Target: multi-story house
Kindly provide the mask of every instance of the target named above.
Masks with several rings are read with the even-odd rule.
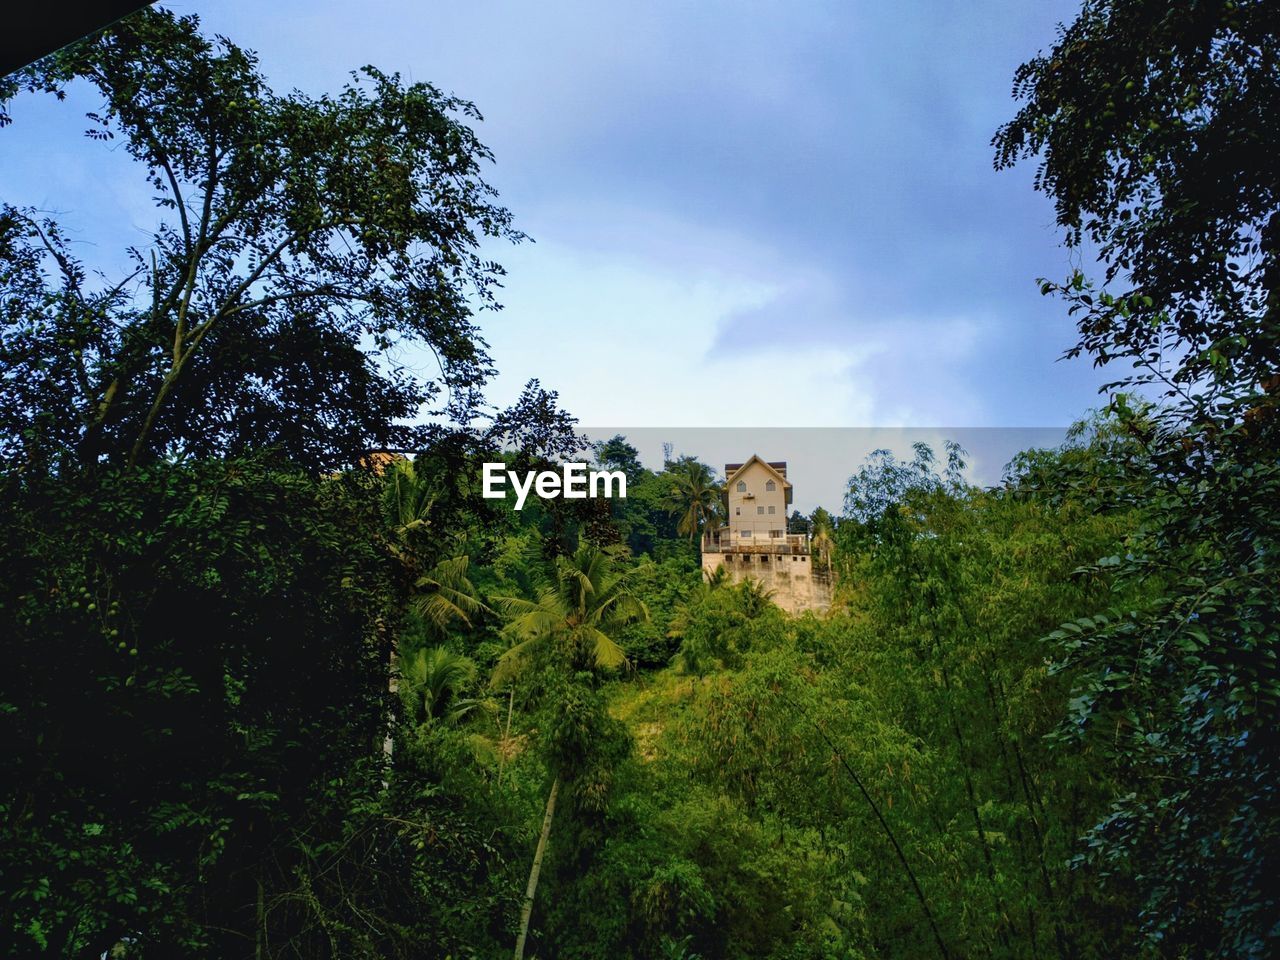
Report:
[[[787,516],[793,497],[792,485],[787,479],[786,461],[767,462],[754,455],[745,462],[725,464],[725,498],[726,516],[718,529],[704,531],[702,543],[702,568],[708,576],[723,567],[733,583],[749,577],[760,582],[772,592],[774,602],[789,613],[827,609],[831,598],[831,583],[825,572],[813,570],[808,534],[787,532]]]

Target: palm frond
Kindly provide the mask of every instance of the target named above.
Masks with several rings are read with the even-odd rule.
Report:
[[[614,669],[624,665],[627,661],[624,649],[613,640],[600,630],[593,627],[583,627],[582,631],[584,638],[588,641],[592,656],[596,665],[606,669]]]
[[[499,689],[508,685],[521,673],[526,661],[536,647],[539,638],[531,637],[512,646],[499,657],[490,680],[490,688]]]
[[[541,591],[536,601],[514,597],[495,598],[493,602],[509,619],[504,632],[520,640],[501,656],[495,668],[491,684],[498,688],[510,682],[525,667],[535,651],[559,639],[570,657],[584,657],[592,666],[602,669],[616,668],[626,663],[625,651],[610,635],[612,629],[634,620],[648,619],[648,612],[643,603],[632,593],[627,575],[616,573],[617,553],[584,543],[571,557],[559,557],[550,564],[546,577],[547,586]]]
[[[462,700],[458,695],[474,683],[477,673],[476,664],[469,658],[440,646],[419,651],[403,671],[406,691],[419,721],[429,723],[442,720],[454,723],[467,713],[477,701]]]
[[[465,626],[471,626],[471,617],[478,613],[489,612],[489,608],[479,599],[474,586],[468,577],[469,557],[461,556],[440,561],[429,571],[416,581],[415,587],[420,593],[414,600],[415,609],[426,620],[438,629],[445,629],[451,622],[458,621]]]

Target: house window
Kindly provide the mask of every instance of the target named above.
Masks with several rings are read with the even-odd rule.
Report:
[[[740,536],[746,538],[750,538],[752,534],[751,530],[745,529],[740,531]]]
[[[741,515],[741,507],[735,507],[735,515]]]
[[[776,514],[776,509],[774,505],[768,505],[768,514]]]
[[[776,490],[776,483],[772,480],[767,480],[765,487],[766,492],[772,492]]]
[[[763,506],[758,506],[757,509],[757,514],[759,515],[763,515],[765,511]]]
[[[799,558],[793,555],[791,558],[793,562],[797,562]]]
[[[745,492],[747,488],[745,482],[746,481],[737,481],[736,488],[737,492]]]

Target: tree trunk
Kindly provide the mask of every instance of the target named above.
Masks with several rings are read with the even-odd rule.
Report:
[[[499,768],[497,782],[498,786],[502,785],[506,753],[510,746],[510,731],[512,719],[514,700],[514,684],[509,691],[509,700],[505,731],[503,731],[499,754]]]
[[[384,790],[389,789],[390,766],[393,758],[394,741],[393,736],[395,718],[394,705],[386,717],[386,727],[383,739],[382,750],[386,767],[386,772],[381,784]],[[388,690],[391,695],[393,702],[398,693],[398,640],[392,644],[389,656]]]
[[[539,875],[553,819],[560,780],[558,774],[553,781],[548,798],[542,827],[530,873],[521,915],[520,929],[514,952],[514,960],[523,960],[524,953]]]
[[[256,917],[255,944],[255,960],[263,960],[266,946],[266,936],[264,886],[260,875],[257,882]]]

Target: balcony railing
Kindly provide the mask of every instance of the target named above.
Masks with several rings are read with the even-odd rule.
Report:
[[[749,537],[736,536],[726,529],[715,533],[709,532],[704,534],[702,542],[702,552],[707,553],[731,553],[797,555],[808,555],[810,551],[808,535],[786,533],[779,536],[760,535],[754,534]]]

